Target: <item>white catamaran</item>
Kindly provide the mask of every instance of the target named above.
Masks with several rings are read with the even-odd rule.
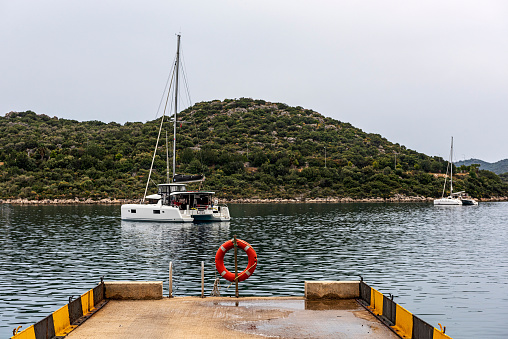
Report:
[[[230,221],[230,216],[228,207],[224,205],[218,205],[218,201],[213,196],[216,192],[208,191],[187,191],[185,184],[204,181],[204,177],[200,175],[178,175],[175,173],[176,165],[176,135],[178,100],[178,85],[180,61],[180,35],[177,36],[177,51],[174,72],[174,84],[175,88],[173,124],[174,124],[173,149],[173,175],[170,183],[168,167],[168,183],[158,185],[158,190],[157,194],[147,195],[155,157],[165,116],[165,108],[162,116],[157,141],[147,182],[143,199],[140,204],[125,204],[121,206],[121,220],[144,221],[175,222],[203,222],[226,221]]]

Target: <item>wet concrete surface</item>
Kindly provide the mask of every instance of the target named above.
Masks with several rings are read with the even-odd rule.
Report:
[[[239,338],[258,338],[262,337],[291,338],[399,338],[354,300],[318,301],[307,301],[301,298],[209,298],[181,297],[168,299],[140,301],[125,301],[111,300],[107,305],[69,335],[69,338],[211,338],[229,335]]]

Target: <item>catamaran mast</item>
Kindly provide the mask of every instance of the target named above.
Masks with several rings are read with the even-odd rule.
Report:
[[[176,74],[175,79],[175,96],[174,121],[174,125],[173,148],[173,174],[172,179],[174,180],[176,172],[176,131],[177,121],[178,99],[178,93],[179,71],[179,61],[180,39],[181,35],[177,35],[177,51],[175,65]]]
[[[142,202],[144,202],[147,194],[148,188],[150,181],[154,163],[161,132],[162,130],[165,115],[168,101],[170,93],[170,89],[168,89],[166,101],[166,105],[165,105],[163,114],[161,118],[161,122],[153,155],[149,173]],[[175,113],[174,120],[175,118],[174,131],[174,142],[176,138],[176,118],[177,104],[178,82],[179,53],[180,41],[180,35],[178,35],[177,53],[176,64],[176,75],[175,98]],[[175,143],[173,143],[173,178],[175,175],[175,154],[176,150]],[[167,164],[168,167],[167,172],[167,179],[169,184],[169,164]],[[166,134],[166,141],[167,139],[167,132]]]

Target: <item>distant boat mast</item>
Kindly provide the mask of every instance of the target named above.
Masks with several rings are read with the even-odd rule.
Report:
[[[442,197],[440,198],[444,198],[446,187],[446,181],[448,173],[448,167],[450,167],[450,196],[452,196],[453,190],[453,135],[451,138],[451,145],[449,158],[446,172],[445,179],[443,187]]]
[[[453,135],[451,138],[451,143],[450,160],[451,173],[450,182],[450,196],[452,195],[453,191]]]

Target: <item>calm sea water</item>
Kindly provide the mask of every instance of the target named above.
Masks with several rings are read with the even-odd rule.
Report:
[[[361,274],[367,283],[382,292],[394,294],[396,302],[436,327],[441,323],[447,327],[446,333],[456,338],[508,338],[508,203],[483,203],[476,207],[435,207],[430,204],[299,204],[277,205],[230,205],[233,221],[226,223],[204,224],[169,224],[120,221],[120,206],[26,206],[0,205],[0,338],[10,337],[13,328],[21,324],[25,328],[67,303],[69,296],[78,296],[97,284],[102,276],[107,280],[164,280],[164,288],[167,295],[168,264],[172,260],[174,267],[174,292],[175,296],[200,295],[200,264],[205,261],[206,293],[210,295],[215,277],[214,256],[219,246],[234,235],[249,242],[257,251],[259,264],[253,276],[240,285],[240,295],[274,296],[304,295],[304,280],[357,280]],[[222,280],[221,295],[234,295],[234,287]],[[233,271],[232,256],[228,252],[226,266]],[[246,267],[246,256],[241,256],[240,267]]]

